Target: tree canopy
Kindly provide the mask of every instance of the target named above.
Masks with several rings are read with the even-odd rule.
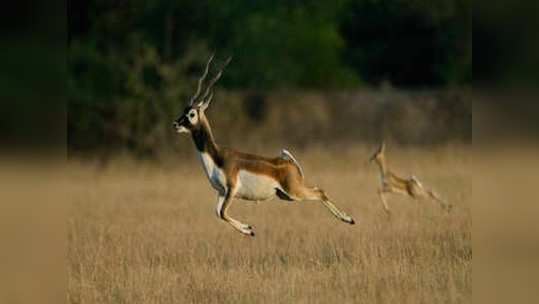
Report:
[[[183,58],[216,51],[223,56],[232,55],[234,60],[223,80],[225,87],[268,89],[279,87],[333,88],[348,87],[363,83],[376,85],[384,80],[398,86],[440,86],[470,83],[471,76],[471,0],[361,0],[281,1],[257,0],[183,0],[179,1],[157,0],[108,1],[95,0],[85,4],[70,3],[69,16],[69,40],[73,81],[79,86],[95,91],[118,94],[129,73],[129,63],[145,49],[151,49],[157,62],[172,63]],[[148,70],[148,82],[158,85],[161,79]]]
[[[169,142],[169,122],[185,103],[207,58],[215,51],[218,65],[229,56],[234,57],[219,85],[231,91],[266,92],[282,89],[330,91],[385,84],[405,88],[425,88],[467,85],[471,80],[471,0],[321,0],[317,1],[297,0],[178,0],[92,0],[68,2],[68,112],[68,141],[70,149],[85,150],[103,147],[110,150],[116,146],[145,153],[157,146]],[[260,98],[252,98],[260,106]]]

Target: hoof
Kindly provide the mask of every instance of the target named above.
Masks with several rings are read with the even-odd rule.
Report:
[[[254,231],[250,229],[243,229],[242,228],[241,233],[247,236],[254,237],[255,235]]]
[[[345,223],[352,225],[356,224],[355,223],[354,219],[350,217],[348,218],[350,219],[341,218],[340,220]]]

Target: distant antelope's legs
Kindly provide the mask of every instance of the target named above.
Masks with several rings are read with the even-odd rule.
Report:
[[[391,214],[386,200],[385,195],[386,192],[382,189],[381,189],[377,191],[379,192],[378,193],[380,200],[387,215],[389,215]]]
[[[432,190],[426,190],[427,195],[432,199],[439,203],[443,209],[447,210],[448,212],[451,211],[452,207],[452,205],[444,201]]]
[[[342,221],[351,224],[356,224],[353,218],[349,216],[345,213],[337,208],[331,201],[325,193],[324,191],[316,187],[311,188],[305,187],[302,192],[301,198],[304,200],[314,200],[319,201],[336,217]]]
[[[230,217],[226,212],[232,200],[233,194],[232,195],[233,189],[228,189],[225,195],[220,195],[218,198],[218,203],[216,211],[219,218],[225,221],[240,232],[247,235],[254,236],[254,231],[253,233],[251,225],[244,224]]]

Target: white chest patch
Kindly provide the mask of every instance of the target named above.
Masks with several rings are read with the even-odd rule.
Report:
[[[199,157],[203,165],[204,170],[209,180],[212,187],[222,194],[225,192],[226,178],[224,173],[215,163],[208,153],[199,153]]]
[[[276,193],[276,188],[282,190],[279,183],[274,179],[264,175],[258,174],[253,173],[245,170],[240,170],[238,176],[236,197],[241,198],[247,200],[259,200],[263,201],[272,198]]]

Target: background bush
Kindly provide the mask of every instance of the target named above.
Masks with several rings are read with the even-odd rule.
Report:
[[[84,153],[129,151],[141,156],[151,156],[173,145],[171,121],[183,107],[209,54],[216,51],[219,64],[228,56],[234,56],[220,83],[221,91],[216,97],[210,113],[215,124],[222,128],[242,130],[245,138],[261,141],[278,138],[299,146],[307,145],[314,141],[377,140],[385,133],[404,143],[430,143],[471,138],[471,102],[465,89],[471,81],[471,0],[445,0],[433,2],[425,0],[241,1],[193,0],[171,1],[159,0],[147,1],[137,0],[115,1],[94,0],[86,3],[69,3],[69,59],[68,146],[70,153]]]

